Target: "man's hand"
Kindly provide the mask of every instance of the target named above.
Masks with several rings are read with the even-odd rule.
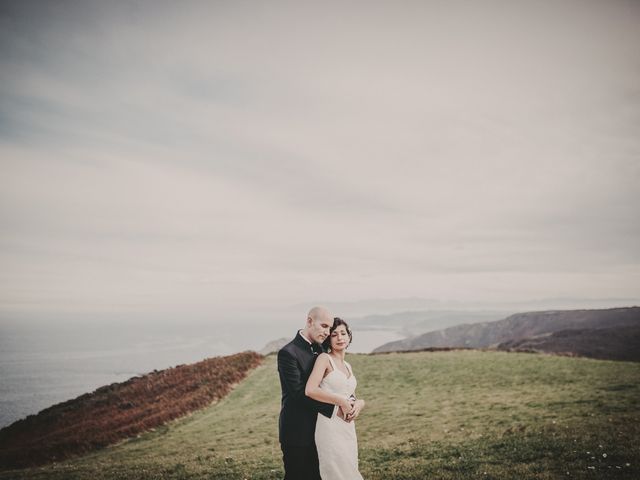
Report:
[[[350,397],[344,405],[340,405],[338,411],[338,416],[342,419],[346,421],[348,416],[352,411],[354,406],[355,400],[351,399]]]
[[[346,414],[345,421],[350,422],[356,419],[357,418],[364,407],[365,403],[363,399],[359,399],[354,402],[354,403],[350,412]]]

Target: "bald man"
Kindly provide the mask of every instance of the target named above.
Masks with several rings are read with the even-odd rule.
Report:
[[[283,455],[285,474],[285,480],[321,480],[318,463],[318,457],[315,442],[315,426],[318,412],[331,419],[335,406],[317,401],[305,396],[305,387],[314,365],[317,355],[323,351],[321,344],[329,335],[334,319],[332,313],[324,307],[314,307],[308,312],[305,328],[299,331],[293,340],[282,348],[278,354],[278,369],[282,392],[281,410],[279,420],[279,438]]]

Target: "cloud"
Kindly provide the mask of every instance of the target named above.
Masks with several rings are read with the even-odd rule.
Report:
[[[640,224],[637,220],[640,135],[638,5],[622,1],[549,3],[529,2],[475,6],[426,2],[303,5],[298,3],[187,2],[178,6],[172,3],[5,2],[1,13],[0,46],[0,286],[0,311],[131,308],[138,312],[189,307],[191,312],[296,302],[309,298],[353,299],[379,297],[492,297],[638,295]]]

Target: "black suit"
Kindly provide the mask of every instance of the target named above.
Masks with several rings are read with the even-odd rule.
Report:
[[[283,453],[286,480],[309,480],[320,479],[318,468],[317,452],[315,445],[315,429],[317,414],[320,413],[328,417],[332,416],[335,406],[314,400],[305,395],[305,388],[318,354],[322,351],[320,345],[311,345],[298,333],[295,338],[278,352],[278,369],[282,392],[282,399],[279,423],[279,438]]]

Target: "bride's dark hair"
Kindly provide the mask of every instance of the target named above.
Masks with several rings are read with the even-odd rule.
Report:
[[[338,317],[335,317],[333,325],[330,329],[330,333],[324,341],[322,345],[325,351],[331,351],[331,334],[338,326],[342,325],[346,328],[349,339],[349,345],[352,341],[352,333],[350,328],[347,322]]]

